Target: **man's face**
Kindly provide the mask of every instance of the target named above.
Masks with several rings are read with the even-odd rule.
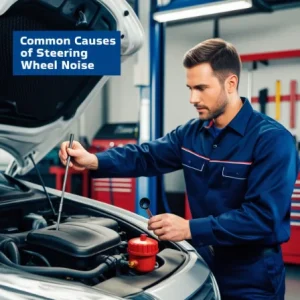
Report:
[[[228,103],[228,98],[225,91],[224,86],[213,73],[211,66],[207,63],[203,63],[189,69],[186,69],[187,73],[187,87],[191,90],[190,103],[194,105],[199,114],[199,118],[202,120],[207,120],[214,119],[223,114],[225,110]]]

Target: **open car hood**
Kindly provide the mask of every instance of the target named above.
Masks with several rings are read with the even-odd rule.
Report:
[[[6,172],[11,175],[24,175],[33,168],[30,158],[31,154],[37,164],[47,153],[56,146],[67,133],[72,123],[76,122],[91,101],[107,81],[108,76],[13,76],[13,58],[12,39],[14,30],[76,30],[77,19],[74,13],[80,8],[86,12],[89,17],[86,27],[78,30],[119,30],[121,34],[121,62],[141,48],[144,36],[142,27],[131,6],[124,0],[0,0],[0,7],[0,139],[0,147],[10,153],[15,159],[11,164]]]

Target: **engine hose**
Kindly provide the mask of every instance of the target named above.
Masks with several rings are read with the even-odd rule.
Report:
[[[49,261],[42,255],[36,252],[28,250],[22,250],[23,252],[33,256],[37,257],[44,262],[47,267],[51,267],[51,265]]]
[[[17,245],[12,241],[7,241],[4,246],[4,250],[8,255],[9,259],[14,263],[18,265],[19,265],[21,260],[19,251]]]
[[[56,277],[69,277],[79,279],[88,279],[100,276],[102,274],[109,269],[116,266],[117,261],[114,257],[110,257],[103,263],[102,263],[97,267],[91,270],[85,271],[76,270],[67,268],[55,267],[45,267],[23,266],[19,265],[12,262],[4,253],[0,251],[0,262],[14,268],[31,273],[45,276]]]

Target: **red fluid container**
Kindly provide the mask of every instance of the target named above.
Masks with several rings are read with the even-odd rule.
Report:
[[[145,234],[141,234],[139,238],[134,238],[128,241],[129,266],[135,269],[140,272],[150,272],[154,270],[156,262],[156,255],[158,252],[158,243],[155,239],[150,238]]]

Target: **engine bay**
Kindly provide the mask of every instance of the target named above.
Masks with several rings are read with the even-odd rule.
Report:
[[[126,218],[121,220],[86,205],[78,205],[66,199],[64,211],[59,228],[57,228],[56,218],[47,207],[47,202],[44,197],[41,198],[36,194],[30,196],[30,200],[12,204],[0,210],[0,263],[29,273],[81,283],[97,289],[105,290],[118,296],[123,297],[143,290],[159,282],[168,277],[184,264],[187,257],[185,253],[174,247],[149,236],[139,228],[127,222]],[[57,207],[59,200],[54,197],[52,201]],[[116,286],[123,286],[120,290]]]

